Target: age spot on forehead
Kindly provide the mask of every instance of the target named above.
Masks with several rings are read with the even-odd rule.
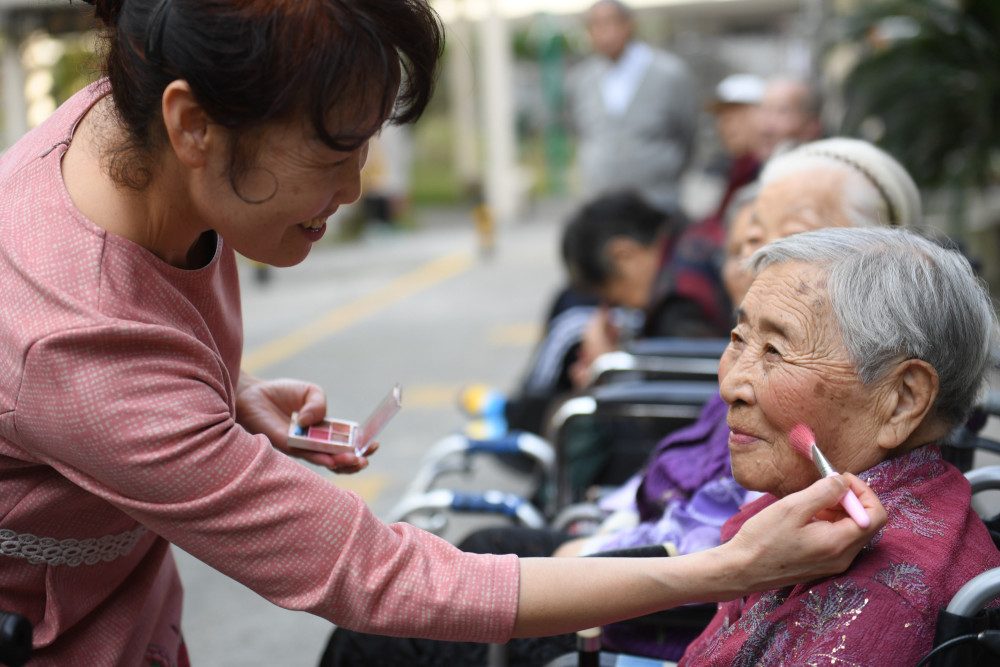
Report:
[[[816,293],[815,298],[811,302],[811,306],[815,313],[823,310],[829,305],[829,301],[824,292],[822,291]]]

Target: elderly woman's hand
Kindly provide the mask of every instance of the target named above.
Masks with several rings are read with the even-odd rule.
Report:
[[[786,496],[749,520],[724,548],[731,549],[745,559],[742,586],[743,591],[774,589],[839,573],[847,569],[857,554],[886,522],[886,512],[874,492],[863,482],[852,474],[822,479],[803,490]],[[863,529],[842,510],[839,501],[849,484],[871,519],[871,526]]]
[[[264,381],[242,372],[240,379],[236,403],[237,422],[250,433],[265,435],[277,449],[329,469],[340,474],[356,473],[368,466],[367,457],[359,457],[351,453],[332,454],[288,447],[288,427],[292,412],[298,412],[300,421],[304,424],[312,424],[323,420],[326,412],[326,401],[324,391],[315,384],[289,379]],[[367,454],[374,452],[378,447],[378,443],[373,443]]]

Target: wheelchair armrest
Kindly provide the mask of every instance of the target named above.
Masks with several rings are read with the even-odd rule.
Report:
[[[626,415],[630,408],[640,412],[658,414],[656,407],[675,407],[688,408],[683,412],[688,415],[693,407],[698,410],[718,393],[718,382],[672,381],[631,381],[590,388],[584,395],[569,398],[555,409],[548,421],[547,440],[551,443],[557,442],[559,430],[573,417],[598,413],[604,411],[623,411]]]
[[[716,362],[722,355],[729,343],[729,338],[684,338],[665,337],[661,338],[646,338],[633,341],[625,347],[625,351],[637,356],[699,357],[704,358],[714,358]]]
[[[979,468],[968,471],[965,475],[971,485],[973,495],[982,491],[996,489],[1000,489],[1000,465],[992,465]]]
[[[501,515],[516,519],[521,525],[531,528],[545,528],[546,522],[540,511],[525,498],[514,493],[497,490],[488,490],[481,492],[466,492],[443,489],[435,489],[424,493],[408,494],[389,512],[386,519],[387,523],[406,521],[411,515],[427,512],[436,513],[447,511],[458,513],[468,513]],[[418,527],[438,534],[443,530],[445,522],[441,520],[440,525],[424,524],[418,523]]]
[[[713,380],[717,378],[719,358],[705,357],[638,355],[619,350],[603,354],[593,361],[588,370],[588,386],[595,386],[600,384],[616,373],[639,373],[643,378],[652,379],[659,377],[676,380]]]
[[[677,405],[701,407],[718,393],[718,381],[636,381],[596,387],[589,391],[588,395],[594,398],[599,408],[634,404],[651,405]]]
[[[556,455],[552,446],[539,437],[531,433],[519,431],[512,431],[502,437],[492,440],[482,440],[474,439],[462,434],[452,434],[440,440],[425,454],[423,463],[407,487],[407,495],[419,494],[429,491],[439,477],[445,474],[468,469],[468,460],[472,455],[487,454],[498,456],[518,456],[538,466],[544,479],[550,477],[554,472]]]
[[[1000,416],[1000,391],[994,390],[988,390],[980,404],[980,407],[989,415]]]
[[[661,557],[667,557],[671,556],[670,549],[667,544],[652,544],[614,549],[588,554],[586,557],[600,558],[605,557],[619,557],[638,558]]]
[[[947,612],[964,616],[973,616],[983,609],[992,601],[1000,597],[1000,568],[994,568],[978,575],[965,584],[952,598],[946,609]]]
[[[652,381],[648,382],[625,382],[593,387],[586,394],[569,398],[554,410],[547,423],[546,438],[555,448],[556,456],[555,487],[547,511],[550,516],[572,501],[564,433],[568,423],[579,416],[592,415],[597,421],[637,420],[671,420],[675,425],[691,423],[696,420],[704,405],[718,394],[718,382],[670,381]]]

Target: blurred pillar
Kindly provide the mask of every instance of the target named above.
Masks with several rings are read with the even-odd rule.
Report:
[[[479,158],[475,98],[470,92],[476,89],[472,58],[472,29],[459,4],[456,17],[449,26],[449,51],[447,55],[447,71],[449,80],[450,104],[453,132],[453,156],[456,174],[465,194],[473,194],[479,191],[482,179]]]
[[[492,210],[494,219],[500,224],[511,221],[519,211],[522,193],[516,168],[516,137],[513,96],[512,56],[507,22],[497,9],[498,0],[490,0],[486,15],[479,23],[479,41],[482,65],[480,70],[481,90],[485,136],[485,167],[484,190],[486,205]]]
[[[569,152],[567,132],[563,119],[565,77],[562,36],[557,29],[551,15],[544,14],[539,17],[539,55],[542,92],[544,101],[543,140],[546,167],[548,191],[557,194],[564,194],[567,189],[567,172],[569,164]]]
[[[831,15],[827,0],[802,0],[802,7],[801,11],[804,18],[805,30],[804,38],[809,46],[807,70],[801,73],[814,81],[821,81],[823,76],[823,58],[824,38],[823,29],[824,23]]]
[[[21,60],[22,33],[12,12],[1,12],[0,17],[0,26],[2,30],[3,50],[1,55],[0,76],[2,80],[3,112],[3,148],[11,146],[27,132],[27,102],[25,94],[26,75]]]

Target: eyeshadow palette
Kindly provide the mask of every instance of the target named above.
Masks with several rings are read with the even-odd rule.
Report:
[[[396,384],[390,392],[376,408],[364,423],[360,424],[356,422],[345,420],[330,419],[308,426],[298,425],[298,413],[292,413],[288,434],[288,443],[290,447],[334,454],[346,452],[361,456],[367,454],[376,436],[399,410],[401,406],[402,390],[400,385]]]

